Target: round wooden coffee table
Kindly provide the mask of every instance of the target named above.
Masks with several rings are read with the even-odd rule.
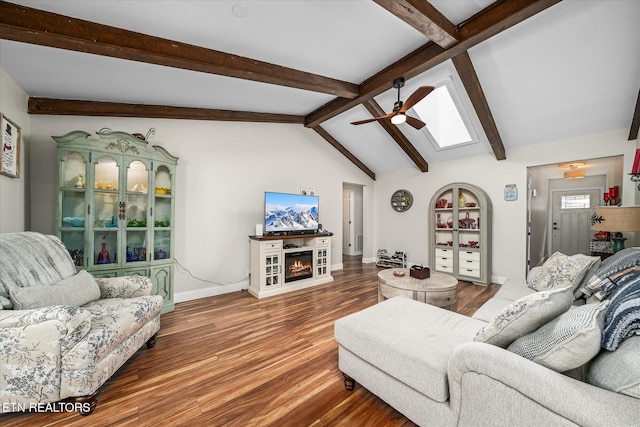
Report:
[[[410,270],[407,268],[392,268],[383,270],[378,273],[378,298],[379,302],[395,296],[402,296],[440,307],[446,308],[453,311],[457,311],[457,299],[456,294],[458,283],[457,279],[447,274],[436,272],[431,270],[429,279],[418,279],[410,276]],[[402,277],[394,276],[394,271],[401,271],[406,274]]]

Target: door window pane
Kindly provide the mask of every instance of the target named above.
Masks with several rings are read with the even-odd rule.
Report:
[[[587,209],[591,208],[590,199],[590,195],[586,194],[584,195],[580,195],[562,196],[561,201],[561,209]]]

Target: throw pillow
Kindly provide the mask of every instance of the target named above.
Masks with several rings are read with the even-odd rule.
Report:
[[[615,352],[601,351],[592,361],[586,376],[586,382],[608,390],[627,395],[640,399],[640,356],[640,336],[633,336],[623,342]]]
[[[605,259],[598,268],[591,278],[589,278],[585,285],[581,286],[579,290],[582,294],[589,296],[600,291],[602,288],[606,287],[609,282],[611,277],[615,277],[617,274],[633,267],[640,266],[640,248],[632,247],[620,251]],[[600,295],[600,299],[604,299],[605,295]]]
[[[484,342],[505,348],[514,341],[524,335],[534,331],[544,324],[568,310],[571,305],[573,297],[570,286],[566,288],[533,293],[515,301],[502,310],[494,319],[478,331],[473,341]]]
[[[544,325],[534,332],[524,336],[513,342],[507,349],[512,352],[558,372],[562,372],[579,367],[587,362],[597,355],[600,350],[600,344],[605,311],[607,307],[607,302],[601,302],[597,304],[588,304],[577,307],[573,307],[568,311],[550,322]]]
[[[43,286],[20,288],[16,287],[10,289],[10,294],[14,309],[19,310],[34,309],[58,305],[80,306],[100,298],[100,289],[94,277],[83,269],[80,272],[68,278],[62,280],[50,286]]]
[[[602,347],[610,351],[615,351],[625,339],[640,331],[640,270],[635,270],[617,279],[616,288],[610,295],[608,299],[610,304],[605,316],[604,328],[602,339]]]
[[[573,289],[577,288],[593,264],[599,261],[599,257],[591,257],[580,254],[569,256],[563,254],[559,252],[555,252],[540,268],[540,271],[535,274],[528,282],[528,286],[534,290],[539,291],[562,288],[569,286]]]

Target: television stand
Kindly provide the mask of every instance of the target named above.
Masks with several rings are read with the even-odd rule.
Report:
[[[331,236],[327,234],[313,234],[278,236],[249,236],[251,247],[251,276],[249,292],[257,298],[267,297],[334,281],[331,275]]]

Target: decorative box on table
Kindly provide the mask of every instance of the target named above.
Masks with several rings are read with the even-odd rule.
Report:
[[[425,279],[430,277],[430,269],[421,265],[413,265],[410,269],[410,276],[419,279]]]

